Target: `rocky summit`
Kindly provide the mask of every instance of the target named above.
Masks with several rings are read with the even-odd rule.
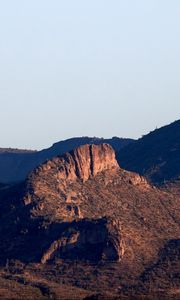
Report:
[[[56,168],[56,176],[57,176],[56,180],[76,181],[78,178],[84,182],[90,178],[94,177],[99,173],[106,170],[114,168],[118,168],[118,164],[116,160],[114,151],[110,145],[106,144],[102,144],[100,145],[85,145],[78,148],[74,150],[69,153],[67,153],[63,156],[54,158],[54,159],[49,161],[41,166],[35,170],[34,174],[40,177],[45,173],[51,174],[51,169],[54,174]]]
[[[119,151],[122,148],[135,141],[134,140],[115,137],[108,139],[99,138],[93,137],[76,137],[61,141],[54,144],[49,148],[38,151],[33,151],[14,149],[9,148],[9,149],[0,148],[0,183],[10,184],[19,182],[25,180],[29,173],[33,171],[34,169],[47,160],[49,160],[59,155],[63,155],[64,153],[69,152],[83,145],[92,144],[100,145],[104,143],[107,143],[111,145],[115,151]]]
[[[178,210],[179,194],[160,189],[149,184],[145,178],[135,173],[123,170],[116,161],[115,152],[109,144],[81,146],[61,156],[57,156],[47,161],[32,171],[24,182],[10,187],[2,187],[0,195],[0,234],[1,238],[0,251],[0,260],[5,276],[10,273],[8,280],[25,280],[27,286],[36,287],[34,281],[44,284],[46,288],[42,297],[49,299],[50,295],[56,299],[72,299],[85,299],[85,297],[97,297],[91,299],[98,299],[98,293],[104,299],[115,299],[115,297],[125,297],[135,291],[147,296],[151,294],[152,282],[156,282],[153,300],[158,294],[159,300],[162,295],[158,293],[162,289],[165,296],[170,297],[170,293],[176,293],[177,286],[176,282],[167,286],[162,281],[170,282],[166,275],[164,260],[169,263],[170,276],[176,276],[173,267],[172,245],[176,244],[176,249],[178,248],[179,224],[179,214]],[[78,294],[76,298],[73,293],[68,295],[67,286],[75,289]],[[164,258],[162,263],[161,253],[165,253]],[[158,273],[154,274],[158,265]],[[12,275],[13,271],[17,276]],[[19,263],[22,267],[17,267]]]

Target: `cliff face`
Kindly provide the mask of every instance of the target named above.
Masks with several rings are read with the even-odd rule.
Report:
[[[82,145],[90,144],[94,144],[98,145],[103,143],[107,143],[111,145],[115,151],[119,151],[123,147],[134,141],[131,139],[127,139],[119,138],[115,137],[111,139],[96,138],[86,137],[76,137],[78,138],[73,138],[62,141],[56,143],[50,148],[39,151],[32,151],[13,149],[0,149],[0,183],[14,183],[25,180],[29,173],[31,172],[41,164],[48,160],[59,155],[63,155],[64,153],[69,152],[76,148],[80,147]]]
[[[102,202],[90,208],[90,202],[87,200],[88,194],[93,194],[98,188],[100,192],[104,198],[114,184],[115,186],[115,191],[123,181],[125,185],[136,186],[141,190],[151,188],[144,178],[134,173],[129,173],[120,169],[115,157],[115,153],[111,146],[107,144],[103,144],[101,145],[84,145],[62,156],[56,157],[40,166],[32,172],[28,178],[26,186],[26,192],[23,201],[26,206],[32,204],[31,214],[35,217],[46,215],[53,219],[63,219],[72,220],[72,218],[94,217],[94,216],[98,217],[101,212],[108,209],[106,207],[102,208]],[[94,182],[96,186],[89,190]],[[105,187],[106,194],[103,196],[104,189]],[[94,195],[94,197],[98,199],[98,195]],[[102,182],[98,182],[99,178]],[[107,195],[111,198],[111,194]]]
[[[56,257],[63,258],[63,259],[80,260],[84,259],[92,261],[119,261],[123,258],[124,252],[124,247],[122,235],[120,222],[114,219],[101,218],[101,219],[88,220],[88,219],[73,222],[69,224],[69,225],[59,238],[51,243],[46,251],[41,258],[41,262],[44,264],[50,260],[52,260]]]
[[[118,168],[118,164],[116,160],[114,151],[110,145],[106,144],[99,145],[85,145],[78,148],[68,153],[61,157],[57,157],[41,166],[35,171],[36,175],[41,176],[41,173],[48,172],[52,169],[57,169],[56,176],[57,174],[57,180],[65,180],[74,181],[80,178],[84,182],[90,178],[96,176],[100,172],[110,169],[114,168]]]

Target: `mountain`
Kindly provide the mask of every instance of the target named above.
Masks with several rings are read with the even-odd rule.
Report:
[[[130,145],[120,150],[117,154],[117,158],[123,168],[127,169],[127,170],[136,172],[144,176],[154,184],[161,184],[167,181],[172,181],[180,179],[180,119],[171,124],[155,130],[144,136]]]
[[[114,151],[109,144],[94,145],[86,144],[62,155],[57,156],[45,162],[33,170],[24,182],[2,189],[0,193],[0,235],[1,239],[0,248],[0,284],[5,288],[9,284],[9,294],[15,282],[19,283],[15,289],[16,294],[23,284],[27,289],[23,293],[33,294],[42,299],[170,299],[178,299],[178,281],[174,279],[176,275],[178,260],[179,214],[178,209],[180,195],[159,189],[149,184],[145,178],[135,173],[122,169],[117,162]],[[164,271],[167,264],[170,272],[168,276]],[[172,262],[173,252],[176,256]]]
[[[33,151],[13,149],[9,148],[5,149],[1,148],[0,151],[0,183],[12,183],[25,180],[29,172],[30,172],[36,167],[45,161],[55,156],[60,155],[77,147],[81,145],[95,143],[93,144],[109,143],[117,151],[134,141],[131,139],[127,139],[119,138],[115,137],[111,139],[94,138],[86,137],[80,137],[78,138],[74,138],[63,141],[56,143],[51,147],[40,151]]]

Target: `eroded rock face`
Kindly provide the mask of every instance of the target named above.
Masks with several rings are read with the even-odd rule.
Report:
[[[117,168],[119,167],[115,157],[115,153],[111,146],[107,144],[103,144],[99,145],[85,145],[78,148],[68,153],[61,157],[57,157],[50,161],[49,161],[41,166],[35,172],[41,174],[41,172],[45,172],[55,168],[57,169],[57,177],[60,181],[61,179],[74,181],[78,178],[82,180],[83,182],[87,181],[91,177],[95,177],[98,173],[108,169]]]
[[[102,144],[100,145],[84,145],[62,156],[56,157],[40,166],[32,172],[28,178],[26,193],[23,199],[24,205],[29,205],[33,202],[32,214],[37,216],[46,214],[46,211],[50,212],[56,207],[55,211],[49,213],[53,216],[58,214],[61,219],[67,217],[71,218],[78,217],[82,219],[83,215],[81,212],[80,204],[82,200],[82,196],[76,192],[77,187],[72,187],[72,184],[81,184],[85,183],[90,179],[94,178],[103,171],[115,171],[120,169],[115,157],[115,153],[111,146],[107,144]]]
[[[37,218],[46,216],[51,222],[57,220],[64,220],[71,221],[75,218],[97,218],[103,215],[108,215],[104,203],[112,199],[112,192],[116,199],[109,201],[117,203],[117,197],[121,201],[124,196],[119,194],[119,186],[126,186],[129,191],[136,186],[138,190],[144,191],[150,188],[146,180],[137,174],[128,172],[120,168],[116,160],[114,151],[110,145],[105,144],[99,145],[84,145],[62,156],[56,157],[40,166],[30,174],[26,183],[26,192],[23,198],[23,203],[27,206],[31,207],[31,215]],[[92,199],[96,199],[96,204],[91,206]],[[112,205],[113,212],[115,207]]]
[[[42,256],[41,261],[43,264],[50,260],[52,260],[57,257],[68,259],[98,261],[102,260],[109,261],[120,261],[124,254],[124,243],[122,237],[121,226],[119,220],[104,218],[99,219],[90,220],[86,219],[70,223],[67,229],[66,229],[58,240],[53,241],[49,247]]]

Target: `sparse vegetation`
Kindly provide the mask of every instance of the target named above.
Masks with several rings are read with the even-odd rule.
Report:
[[[112,150],[108,145],[94,148],[87,146],[62,157],[57,157],[47,161],[32,172],[24,182],[12,185],[0,184],[0,235],[1,239],[0,248],[0,299],[21,299],[44,300],[48,299],[83,300],[97,299],[142,300],[178,300],[180,295],[179,284],[179,214],[178,210],[180,195],[178,187],[179,181],[172,183],[167,182],[161,189],[150,185],[143,177],[119,168]]]

